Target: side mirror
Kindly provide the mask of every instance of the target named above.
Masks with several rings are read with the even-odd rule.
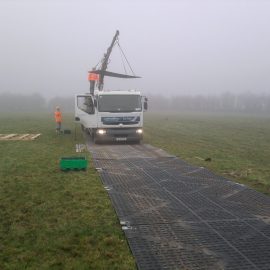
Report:
[[[80,121],[80,118],[79,117],[75,117],[75,121]]]
[[[148,105],[147,101],[144,101],[144,110],[147,110],[148,109]]]
[[[146,97],[144,97],[143,108],[146,112],[148,108],[148,98]]]

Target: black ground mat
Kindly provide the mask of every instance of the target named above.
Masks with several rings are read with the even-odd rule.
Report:
[[[193,166],[161,150],[148,145],[87,145],[94,158],[94,165],[100,173],[102,182],[108,193],[119,219],[137,263],[138,269],[203,269],[207,270],[232,269],[259,269],[270,270],[270,198],[247,187],[217,175],[204,168]]]
[[[215,270],[222,269],[269,269],[269,257],[265,257],[270,252],[265,249],[263,253],[256,254],[255,248],[259,248],[260,253],[265,245],[261,240],[257,240],[252,249],[252,239],[246,240],[245,245],[237,244],[242,236],[233,235],[225,237],[216,232],[212,227],[205,224],[196,222],[194,223],[184,223],[162,224],[143,225],[135,226],[125,232],[130,244],[133,253],[137,261],[139,269],[204,269],[206,270],[211,269]],[[258,234],[253,235],[260,237]]]

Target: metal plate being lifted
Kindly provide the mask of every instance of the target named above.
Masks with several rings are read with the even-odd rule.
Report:
[[[212,270],[259,269],[270,270],[270,198],[247,187],[236,183],[215,174],[204,168],[196,167],[168,154],[162,150],[148,145],[87,145],[94,158],[94,165],[99,168],[102,181],[107,190],[136,260],[138,269],[185,269]]]

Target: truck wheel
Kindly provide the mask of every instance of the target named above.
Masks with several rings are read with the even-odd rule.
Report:
[[[97,137],[94,133],[92,137],[94,143],[97,144],[98,144],[98,142]]]

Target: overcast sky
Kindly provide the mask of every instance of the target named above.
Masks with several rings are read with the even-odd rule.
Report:
[[[105,78],[105,88],[120,89],[132,88],[141,89],[144,93],[177,94],[217,94],[227,91],[234,93],[250,92],[259,93],[270,93],[270,1],[256,0],[197,0],[154,0],[143,1],[89,0],[0,0],[0,92],[27,93],[38,92],[49,98],[56,95],[67,96],[88,91],[87,72],[98,63],[109,45],[117,29],[120,31],[119,41],[135,73],[144,78],[135,80],[111,79]],[[114,48],[108,70],[119,72],[124,72],[118,47]]]

